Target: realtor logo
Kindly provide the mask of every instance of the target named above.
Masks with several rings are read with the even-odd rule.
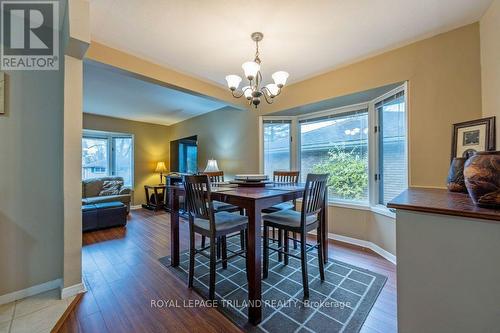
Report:
[[[1,70],[59,70],[59,5],[58,1],[1,1],[1,17],[2,21],[1,28]]]

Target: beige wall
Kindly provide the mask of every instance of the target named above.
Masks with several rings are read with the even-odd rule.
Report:
[[[245,111],[229,110],[218,111],[196,117],[171,126],[171,138],[174,139],[190,135],[199,135],[200,153],[200,167],[204,167],[207,158],[212,157],[218,160],[220,168],[230,175],[239,172],[259,172],[259,159],[258,116],[290,108],[402,81],[408,81],[409,91],[408,101],[409,115],[409,180],[411,186],[444,187],[449,165],[452,123],[481,118],[481,85],[479,24],[475,23],[374,57],[289,86],[284,91],[273,105]],[[393,219],[369,212],[340,208],[330,208],[330,230],[336,233],[373,242],[391,253],[395,253],[395,227]]]
[[[6,73],[6,114],[0,116],[0,286],[0,296],[62,277],[63,247],[63,112],[63,68],[58,71],[15,71]]]
[[[493,116],[497,116],[496,137],[497,150],[500,149],[500,115],[500,25],[500,0],[495,0],[480,21],[481,45],[481,59],[482,91],[483,115],[485,117]]]
[[[203,171],[209,158],[213,158],[217,159],[219,168],[224,171],[226,175],[230,176],[239,173],[248,173],[258,171],[258,118],[254,111],[243,111],[235,109],[228,109],[208,113],[174,125],[169,127],[170,133],[170,140],[173,140],[193,135],[198,135],[198,169]]]
[[[84,114],[83,119],[83,128],[86,129],[134,134],[134,192],[133,205],[139,205],[145,203],[144,185],[151,184],[158,184],[160,180],[159,174],[154,173],[157,161],[164,161],[169,167],[169,146],[170,142],[169,127],[165,126],[101,116],[89,114]]]

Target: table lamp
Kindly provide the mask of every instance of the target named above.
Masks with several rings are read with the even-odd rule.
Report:
[[[219,170],[217,163],[218,162],[214,159],[209,159],[207,163],[207,165],[204,171],[205,172],[218,172]]]
[[[163,173],[167,172],[168,171],[166,167],[164,162],[157,162],[156,168],[155,171],[156,173],[160,173],[160,185],[163,185]]]

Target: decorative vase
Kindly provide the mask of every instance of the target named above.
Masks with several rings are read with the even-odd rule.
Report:
[[[466,161],[464,169],[464,173],[465,183],[470,196],[476,205],[484,207],[500,207],[500,151],[492,151],[490,152],[478,152]]]
[[[467,158],[463,157],[457,157],[452,160],[449,171],[447,181],[447,187],[450,192],[462,192],[466,193],[467,189],[465,185],[464,176],[464,166]]]

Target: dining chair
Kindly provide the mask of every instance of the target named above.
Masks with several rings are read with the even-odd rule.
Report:
[[[240,215],[244,215],[244,209],[230,204],[218,201],[213,201],[213,205],[215,212],[227,211],[228,212],[240,212]],[[213,172],[200,172],[200,175],[206,175],[212,184],[224,182],[224,171],[215,171]],[[240,245],[243,250],[244,244],[245,242],[243,233],[240,233]],[[219,241],[217,249],[217,257],[220,258],[221,252],[221,246]],[[202,247],[205,247],[206,238],[205,236],[202,236]]]
[[[227,239],[230,234],[242,231],[247,238],[248,218],[245,216],[225,211],[215,212],[211,198],[211,187],[209,179],[206,175],[196,175],[194,176],[185,176],[184,182],[189,218],[190,251],[189,258],[188,288],[192,288],[193,284],[195,264],[195,254],[201,254],[209,259],[209,300],[215,299],[216,266],[221,263],[223,268],[227,268],[227,264],[228,260],[237,256],[247,257],[244,249],[237,251],[233,251],[227,248]],[[195,232],[210,239],[210,246],[203,246],[198,250],[195,245]],[[220,242],[222,245],[222,259],[216,259],[216,244]],[[209,248],[209,255],[205,252]],[[245,263],[249,264],[247,258]],[[230,257],[226,254],[230,252]]]
[[[298,184],[300,172],[298,171],[273,171],[273,182],[276,184]],[[295,199],[292,201],[286,202],[275,205],[261,211],[265,214],[276,212],[278,211],[291,209],[296,210],[296,201]],[[276,229],[272,228],[271,230],[273,242],[277,241],[276,240]],[[278,245],[281,245],[284,237],[283,234],[278,234]],[[293,233],[293,239],[294,249],[297,249],[296,233]],[[281,255],[279,255],[279,261],[283,260],[282,259]]]
[[[308,174],[307,177],[302,202],[302,207],[300,212],[293,210],[284,210],[264,215],[263,220],[264,221],[263,278],[267,278],[269,266],[269,250],[275,251],[284,255],[284,265],[288,264],[290,256],[301,260],[303,287],[304,298],[308,298],[309,294],[307,264],[307,253],[315,249],[317,249],[320,278],[324,282],[323,245],[321,239],[322,231],[322,227],[320,215],[324,206],[324,197],[326,189],[328,174]],[[275,248],[269,246],[269,237],[268,233],[270,227],[278,228],[278,232],[284,231],[285,237],[284,246],[280,244]],[[294,232],[300,234],[300,256],[289,253],[288,238],[290,232]],[[307,233],[315,229],[317,233],[317,243],[313,245],[306,243]]]

